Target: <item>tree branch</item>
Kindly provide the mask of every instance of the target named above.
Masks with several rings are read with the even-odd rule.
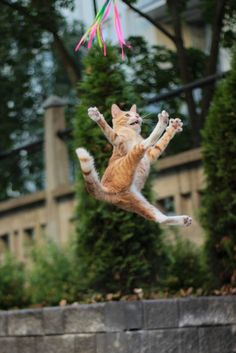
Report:
[[[169,0],[168,3],[169,9],[172,17],[172,21],[175,34],[176,42],[177,55],[178,65],[180,72],[180,77],[182,81],[185,85],[191,82],[192,80],[191,74],[189,70],[189,64],[186,50],[184,46],[180,13],[178,6],[178,2],[174,0]],[[191,123],[192,129],[192,139],[195,147],[199,146],[200,140],[200,136],[199,132],[201,127],[201,123],[198,115],[196,109],[196,105],[194,100],[192,91],[185,91],[185,97],[187,105]]]
[[[168,37],[171,41],[175,43],[175,36],[174,36],[168,31],[160,24],[158,23],[149,16],[131,4],[130,4],[128,0],[122,0],[123,2],[124,3],[131,9],[142,17],[144,18],[148,21],[160,31]]]
[[[31,14],[26,7],[19,5],[16,3],[12,3],[5,0],[0,0],[0,3],[21,14],[25,17],[29,19],[32,25],[36,26],[42,30],[46,31],[52,34],[53,36],[55,47],[62,61],[66,71],[69,79],[72,85],[75,86],[78,81],[81,77],[81,74],[75,64],[73,59],[66,48],[61,37],[58,34],[55,28],[54,28],[40,17],[41,16],[36,16]]]
[[[209,57],[206,67],[205,76],[213,75],[217,70],[217,65],[220,45],[220,41],[222,30],[224,17],[226,8],[227,0],[217,0],[215,8],[215,13],[213,14],[212,35],[211,45]],[[207,88],[203,90],[202,109],[202,113],[203,119],[207,115],[212,98],[214,93],[214,89],[215,85],[214,84]]]
[[[10,8],[14,11],[16,11],[21,14],[25,17],[29,19],[32,23],[43,30],[45,30],[51,33],[52,33],[53,29],[45,23],[37,16],[33,15],[29,12],[27,8],[17,4],[18,3],[13,3],[9,2],[6,0],[0,0],[0,3]]]
[[[57,33],[53,33],[54,43],[56,49],[61,59],[68,76],[69,79],[72,85],[75,86],[81,78],[81,74],[75,63],[73,59],[65,47],[63,42],[61,38]]]

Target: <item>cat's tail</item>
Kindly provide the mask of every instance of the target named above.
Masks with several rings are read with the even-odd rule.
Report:
[[[99,179],[99,177],[94,165],[94,160],[93,158],[85,148],[76,148],[76,153],[79,159],[83,175],[88,192],[98,199],[103,199],[104,190]]]

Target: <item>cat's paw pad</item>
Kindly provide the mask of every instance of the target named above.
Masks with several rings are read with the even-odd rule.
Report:
[[[181,132],[183,130],[182,125],[183,127],[183,122],[178,118],[174,119],[170,119],[169,126],[167,127],[171,127],[175,129],[177,133],[178,132]]]
[[[101,118],[101,114],[100,113],[96,107],[90,107],[88,110],[88,114],[90,118],[94,121],[97,121]]]
[[[162,124],[167,126],[169,121],[169,115],[164,109],[162,112],[158,114],[159,122],[163,123]]]
[[[192,218],[188,216],[183,216],[183,223],[185,227],[187,227],[191,225],[192,223]]]

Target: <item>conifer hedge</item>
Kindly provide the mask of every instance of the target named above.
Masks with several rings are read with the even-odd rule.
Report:
[[[77,191],[77,252],[80,265],[78,270],[80,274],[80,288],[86,292],[91,291],[99,291],[100,293],[121,291],[123,293],[130,292],[136,287],[150,288],[156,285],[167,258],[162,242],[161,233],[158,224],[147,221],[136,215],[118,209],[111,205],[96,200],[87,193],[80,170],[78,170]],[[111,103],[117,103],[122,109],[129,109],[133,103],[139,103],[134,94],[131,85],[126,82],[124,72],[121,67],[119,52],[109,46],[107,57],[103,57],[97,48],[90,50],[84,61],[84,73],[82,82],[79,84],[80,100],[75,121],[75,147],[85,147],[94,156],[97,169],[102,174],[112,152],[112,148],[97,125],[88,118],[87,111],[89,107],[96,106],[111,125]]]
[[[207,232],[206,253],[207,260],[212,277],[212,286],[216,287],[228,284],[236,284],[236,53],[235,51],[232,63],[232,69],[225,79],[219,86],[212,104],[203,134],[203,150],[204,164],[206,176],[206,187],[203,198],[202,222]]]

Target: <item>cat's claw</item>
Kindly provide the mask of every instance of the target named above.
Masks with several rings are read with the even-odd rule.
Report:
[[[88,116],[94,121],[98,121],[101,117],[101,115],[99,111],[96,107],[90,107],[88,110]]]
[[[159,122],[162,123],[162,124],[167,126],[169,121],[169,115],[164,109],[162,112],[158,114]]]
[[[169,125],[167,129],[172,127],[173,128],[177,131],[175,132],[181,132],[183,130],[182,125],[183,127],[183,122],[178,118],[174,119],[170,119]]]

